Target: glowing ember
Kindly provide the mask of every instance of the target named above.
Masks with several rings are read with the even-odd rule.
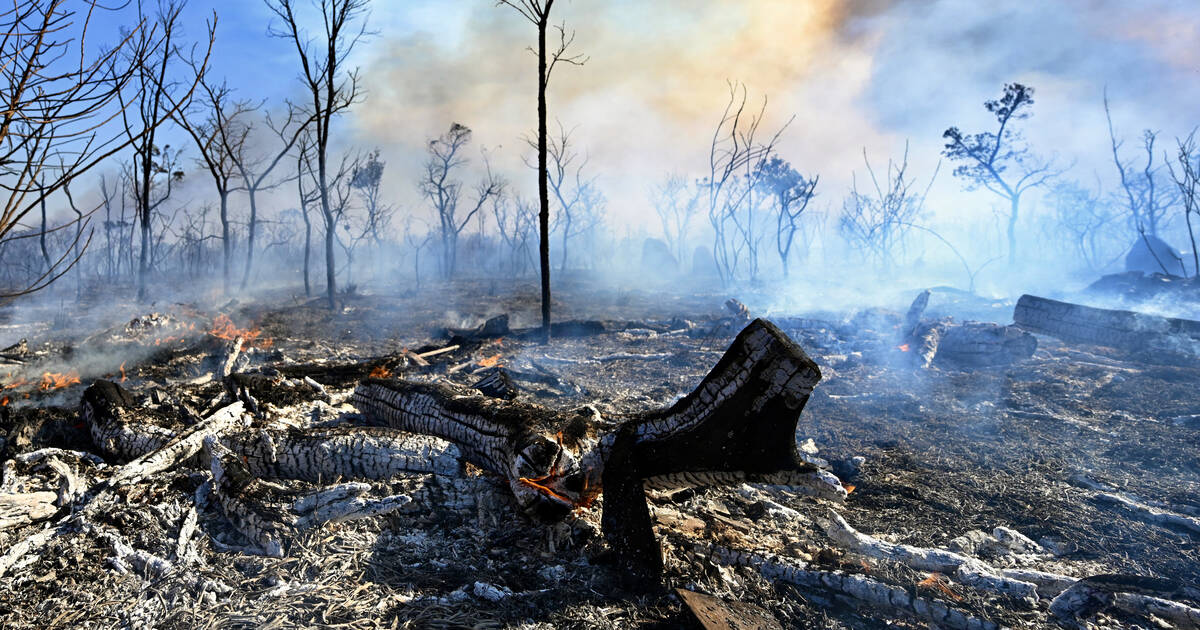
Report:
[[[952,599],[960,602],[963,598],[948,586],[946,578],[941,573],[930,573],[929,576],[917,584],[918,587],[923,587],[936,589]]]
[[[480,360],[478,363],[481,367],[488,368],[494,367],[500,364],[501,357],[500,353]]]
[[[904,352],[908,352],[910,349],[910,345],[906,343],[898,346],[897,347],[900,351]]]
[[[3,396],[3,397],[0,401],[0,406],[8,406],[11,401],[10,397],[8,396]]]
[[[221,314],[215,318],[211,327],[207,332],[211,335],[220,339],[231,340],[241,337],[245,346],[266,349],[272,347],[273,341],[270,337],[262,337],[262,332],[260,328],[246,329],[238,328],[227,315]]]
[[[121,374],[120,382],[122,383],[126,382],[126,377],[125,366],[126,362],[122,362],[119,368],[120,376]]]
[[[538,483],[545,481],[551,477],[545,477],[536,479],[532,479],[521,477],[518,482],[528,487],[532,488],[545,495],[555,500],[573,507],[581,507],[575,501],[558,493],[552,489]]]
[[[849,494],[855,491],[856,487],[855,485],[842,483],[843,487],[847,493],[848,494]]]
[[[392,371],[385,367],[381,365],[373,368],[369,374],[369,378],[388,378],[392,376]]]
[[[81,382],[79,375],[76,371],[71,370],[66,373],[56,373],[44,372],[38,387],[42,391],[48,391],[67,387]]]

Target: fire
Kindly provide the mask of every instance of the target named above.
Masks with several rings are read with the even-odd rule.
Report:
[[[0,406],[8,406],[11,401],[10,397],[8,396],[3,396],[3,397],[0,401]]]
[[[369,374],[369,378],[388,378],[392,376],[392,372],[387,367],[380,365],[373,368]]]
[[[42,391],[48,391],[67,387],[71,385],[82,383],[79,374],[74,370],[70,370],[65,373],[55,373],[47,372],[43,373],[38,387]]]
[[[929,574],[926,578],[917,584],[918,587],[924,587],[936,589],[952,599],[956,601],[960,601],[964,598],[952,590],[947,584],[947,580],[942,574],[934,572]]]
[[[843,483],[843,487],[845,490],[848,495],[856,490],[856,486],[851,484],[847,484]]]
[[[896,347],[902,352],[908,352],[910,349],[910,345],[906,343],[898,346]]]
[[[126,382],[126,375],[125,368],[126,362],[122,362],[119,368],[120,376],[121,374],[120,382],[122,383]]]
[[[494,367],[500,364],[501,357],[500,353],[480,360],[479,359],[478,363],[481,367],[488,368]]]
[[[211,327],[207,332],[211,335],[220,339],[231,340],[241,337],[245,346],[263,349],[271,348],[273,341],[270,337],[263,337],[261,329],[257,328],[245,329],[238,328],[227,315],[221,314],[214,319]]]

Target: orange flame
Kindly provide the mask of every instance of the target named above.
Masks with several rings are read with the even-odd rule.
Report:
[[[44,372],[38,387],[42,391],[48,391],[67,387],[71,385],[82,383],[77,371],[71,370],[66,373],[56,373]]]
[[[11,401],[9,396],[3,396],[3,397],[0,401],[0,406],[8,406]]]
[[[392,376],[392,372],[387,367],[380,365],[373,368],[369,374],[369,378],[388,378]]]
[[[916,585],[920,587],[932,588],[937,590],[956,601],[960,601],[964,598],[955,592],[948,586],[946,578],[942,574],[934,572]]]
[[[856,490],[856,486],[851,484],[847,484],[843,483],[843,487],[845,490],[848,495]]]
[[[241,337],[245,346],[268,350],[273,344],[273,340],[268,337],[263,337],[261,329],[257,328],[245,329],[238,328],[227,315],[221,314],[214,319],[211,327],[207,332],[211,335],[220,339],[231,340]]]
[[[902,352],[908,352],[910,349],[910,345],[906,343],[898,346],[896,347]]]
[[[494,367],[500,364],[501,357],[500,353],[480,360],[479,359],[478,363],[481,367],[488,368]]]
[[[120,382],[122,383],[126,382],[126,377],[125,366],[126,362],[122,362],[119,368],[120,376],[121,374]]]

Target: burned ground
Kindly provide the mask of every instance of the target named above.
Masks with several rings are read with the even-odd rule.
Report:
[[[922,547],[952,547],[971,530],[1011,527],[1042,545],[1038,554],[990,556],[994,565],[1031,568],[1078,577],[1121,574],[1167,578],[1183,586],[1200,584],[1198,533],[1154,523],[1097,495],[1114,492],[1190,514],[1200,513],[1199,399],[1200,365],[1161,364],[1098,347],[1070,345],[1042,336],[1033,358],[1011,365],[965,369],[944,363],[918,369],[897,341],[904,303],[892,311],[765,313],[819,363],[823,376],[800,420],[797,441],[812,439],[833,471],[853,490],[840,512],[857,530],[888,541]],[[412,476],[374,484],[381,494],[410,493],[415,502],[383,516],[334,524],[296,534],[280,559],[242,553],[245,542],[214,508],[198,510],[199,533],[187,541],[200,557],[162,576],[115,567],[113,545],[87,531],[70,531],[16,561],[0,582],[0,625],[7,627],[283,627],[295,625],[358,627],[675,627],[695,624],[678,595],[631,586],[615,567],[599,532],[598,507],[551,525],[522,516],[503,484],[468,466],[458,478]],[[285,415],[357,421],[346,398],[363,371],[383,368],[395,376],[469,385],[498,364],[513,374],[519,398],[566,411],[589,403],[605,415],[660,407],[691,391],[741,328],[723,307],[724,294],[603,293],[582,283],[559,292],[561,317],[613,321],[612,332],[558,339],[545,346],[515,336],[476,340],[431,358],[428,368],[397,360],[400,351],[445,348],[444,327],[472,327],[496,314],[509,313],[514,328],[534,323],[534,295],[500,293],[488,284],[461,284],[455,292],[350,298],[336,314],[316,303],[281,298],[208,310],[195,305],[159,307],[182,321],[227,315],[241,326],[260,326],[264,347],[248,349],[240,367],[300,370],[327,387],[333,401],[304,403],[283,395],[270,401]],[[842,594],[769,580],[751,567],[723,567],[702,551],[708,544],[805,560],[810,568],[861,574],[1007,627],[1051,627],[1044,601],[1036,606],[840,548],[817,525],[830,508],[778,486],[747,486],[650,494],[658,535],[666,553],[666,584],[760,606],[787,628],[925,627],[927,623],[895,609],[859,605]],[[206,472],[183,466],[121,489],[117,507],[93,519],[131,545],[163,558],[176,558],[181,530]],[[161,399],[160,413],[211,408],[223,389],[209,374],[220,346],[201,330],[125,361],[126,386],[138,396]],[[122,356],[113,349],[107,371],[83,374],[80,385],[32,394],[4,408],[5,460],[49,445],[98,453],[79,420],[78,396],[91,379],[117,372]],[[90,321],[78,330],[26,331],[38,356],[30,365],[71,363],[61,353],[102,328]],[[1005,320],[1005,306],[936,293],[938,314]],[[1150,620],[1115,612],[1092,619],[1100,627],[1153,627]],[[1,550],[45,528],[44,522],[0,531]],[[233,587],[226,593],[193,586],[196,576]],[[84,462],[80,475],[94,479],[100,465]],[[741,296],[755,313],[756,295]]]

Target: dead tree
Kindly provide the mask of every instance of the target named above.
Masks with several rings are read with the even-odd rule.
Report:
[[[670,249],[678,261],[684,261],[689,252],[688,239],[691,223],[698,210],[702,188],[691,186],[687,177],[671,172],[663,181],[652,189],[651,198],[663,229],[664,237]]]
[[[1147,158],[1139,171],[1131,162],[1123,160],[1120,153],[1124,141],[1116,138],[1108,100],[1105,92],[1104,105],[1113,160],[1118,172],[1130,225],[1137,234],[1157,237],[1159,223],[1179,200],[1169,185],[1162,185],[1162,164],[1155,165],[1155,147],[1157,132],[1147,129],[1143,131],[1143,147]]]
[[[765,96],[757,114],[746,112],[747,90],[741,83],[729,82],[729,100],[712,136],[709,159],[709,175],[698,183],[705,190],[709,220],[714,232],[714,256],[723,281],[728,283],[733,281],[739,270],[740,259],[746,248],[755,244],[752,193],[763,173],[756,167],[773,153],[775,144],[794,118],[789,118],[765,143],[757,138],[767,103]]]
[[[549,340],[551,311],[550,299],[549,219],[547,105],[546,92],[552,71],[559,61],[574,65],[583,65],[587,59],[579,55],[569,56],[565,53],[574,39],[574,32],[568,37],[564,26],[555,27],[559,33],[559,45],[548,55],[546,37],[554,0],[498,0],[496,4],[511,7],[536,27],[538,34],[537,57],[538,61],[538,186],[540,207],[539,212],[539,260],[541,272],[542,312],[542,326],[545,339]]]
[[[1186,138],[1177,139],[1177,154],[1176,159],[1179,171],[1168,160],[1167,164],[1170,174],[1179,191],[1179,197],[1183,206],[1185,222],[1188,232],[1193,258],[1193,275],[1200,278],[1200,252],[1197,252],[1195,229],[1192,216],[1194,213],[1200,220],[1200,155],[1195,136],[1197,131],[1193,130]]]
[[[527,266],[537,266],[529,242],[534,239],[537,229],[537,212],[532,203],[520,197],[510,197],[506,195],[497,195],[492,198],[493,215],[500,237],[508,248],[510,269],[513,276],[523,274]]]
[[[604,198],[596,187],[594,177],[588,178],[582,175],[589,159],[580,157],[571,147],[570,140],[571,132],[564,129],[560,121],[558,135],[549,139],[548,152],[549,156],[547,182],[559,208],[550,231],[561,231],[562,250],[559,273],[566,271],[570,240],[588,230],[596,221],[597,210],[603,206]]]
[[[1090,270],[1097,271],[1102,270],[1112,257],[1111,250],[1106,257],[1106,245],[1111,246],[1115,236],[1113,227],[1121,217],[1121,212],[1107,201],[1098,183],[1093,190],[1076,181],[1062,181],[1051,187],[1049,197],[1054,208],[1057,227],[1068,234],[1081,258]],[[1125,241],[1118,244],[1123,248],[1129,244]]]
[[[181,171],[177,173],[168,167],[169,146],[160,147],[156,144],[159,125],[184,110],[190,103],[193,92],[199,82],[199,71],[192,83],[181,83],[173,78],[172,68],[181,63],[190,63],[193,68],[205,69],[214,38],[216,17],[208,25],[208,48],[203,61],[197,61],[193,52],[187,55],[179,44],[180,16],[186,0],[162,0],[151,27],[144,26],[132,36],[140,40],[137,48],[148,51],[136,60],[131,81],[125,87],[133,93],[118,92],[126,135],[133,150],[133,165],[129,171],[141,237],[138,268],[138,299],[146,299],[148,275],[151,269],[151,232],[154,212],[169,195],[171,183],[182,177]],[[155,200],[152,194],[160,175],[166,175],[166,194]]]
[[[322,28],[317,39],[310,39],[300,28],[295,8],[296,0],[267,0],[267,5],[283,23],[270,25],[270,34],[293,42],[301,65],[301,78],[311,98],[304,112],[313,119],[312,152],[316,165],[315,187],[326,226],[334,226],[337,220],[330,198],[328,151],[333,118],[344,112],[359,99],[358,70],[345,70],[349,57],[356,47],[368,34],[366,27],[367,0],[314,0],[315,8],[320,12]],[[336,309],[336,287],[334,249],[335,235],[332,229],[327,229],[325,238],[326,292],[330,309]]]
[[[789,276],[789,259],[796,235],[800,228],[800,220],[815,194],[815,189],[819,179],[819,175],[806,179],[787,162],[776,155],[760,163],[756,168],[761,171],[758,178],[760,187],[773,199],[776,216],[776,243],[785,278]]]
[[[376,149],[363,160],[353,173],[350,184],[359,193],[366,215],[366,229],[376,249],[382,245],[380,233],[387,230],[395,210],[392,206],[381,203],[380,190],[386,162],[380,159],[380,149]]]
[[[201,75],[199,79],[202,94],[196,111],[175,117],[177,122],[192,138],[200,155],[197,161],[211,176],[217,193],[223,255],[222,268],[222,287],[226,294],[230,293],[232,278],[233,245],[228,201],[231,193],[245,189],[245,180],[236,185],[239,175],[238,162],[243,161],[251,128],[246,118],[256,109],[247,101],[235,101],[231,99],[232,91],[224,82],[215,86],[208,77]],[[198,123],[193,120],[193,116],[205,116],[204,122]]]
[[[1011,126],[1017,121],[1028,117],[1033,103],[1033,88],[1017,83],[1005,84],[1001,99],[985,101],[984,107],[995,116],[998,125],[996,131],[965,134],[956,127],[950,127],[942,135],[947,140],[942,155],[960,164],[953,171],[954,175],[963,179],[968,190],[984,188],[1008,201],[1007,230],[1009,265],[1016,263],[1016,228],[1019,218],[1021,196],[1027,191],[1042,185],[1062,172],[1051,163],[1033,156],[1019,133]]]
[[[504,183],[493,175],[485,155],[484,163],[486,170],[485,179],[477,185],[473,206],[460,218],[458,208],[463,183],[454,174],[469,161],[461,155],[464,148],[469,142],[472,134],[470,128],[454,122],[446,133],[429,141],[427,145],[428,156],[423,174],[418,183],[421,193],[432,203],[438,222],[438,232],[442,245],[441,270],[444,278],[449,279],[454,276],[457,257],[457,247],[459,236],[466,226],[482,209],[488,200],[502,191]]]
[[[305,188],[305,175],[308,171],[311,160],[310,154],[311,148],[311,139],[306,133],[299,143],[295,178],[297,183],[299,207],[305,228],[304,233],[303,262],[303,277],[306,297],[311,297],[310,265],[311,261],[312,222],[310,208],[318,202],[319,193]]]
[[[246,150],[235,152],[232,158],[246,189],[249,205],[249,214],[247,224],[247,252],[240,287],[244,291],[248,284],[253,264],[259,222],[257,196],[259,192],[270,190],[287,180],[275,181],[270,180],[271,175],[287,155],[292,151],[302,134],[313,120],[312,116],[307,117],[289,102],[286,115],[282,121],[277,124],[268,114],[265,119],[265,123],[279,141],[274,150],[263,154],[251,154]],[[247,130],[253,135],[253,127]]]
[[[144,20],[112,47],[93,48],[87,34],[93,15],[112,9],[89,2],[71,3],[59,0],[48,2],[19,2],[0,12],[0,133],[0,186],[5,192],[0,218],[0,243],[4,242],[31,211],[83,173],[142,139],[145,133],[127,135],[116,120],[129,104],[120,99],[122,91],[133,86],[139,66],[161,48],[161,30]],[[84,249],[76,242],[31,281],[8,292],[11,296],[42,289],[69,271]],[[166,118],[160,116],[151,121],[155,127]],[[82,240],[84,231],[76,231]]]
[[[913,190],[914,182],[907,172],[908,142],[900,162],[889,160],[885,180],[880,181],[870,163],[864,147],[863,151],[864,163],[870,177],[871,188],[863,192],[857,187],[857,176],[852,174],[852,187],[850,193],[843,203],[843,210],[839,220],[839,227],[843,235],[853,246],[870,253],[882,270],[895,266],[893,251],[922,212],[925,199],[938,171],[934,172],[924,192],[919,193]]]

